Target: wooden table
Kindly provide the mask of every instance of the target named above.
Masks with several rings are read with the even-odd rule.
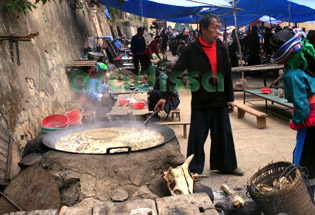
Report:
[[[85,66],[90,67],[88,66],[92,67],[91,66],[98,61],[95,60],[76,60],[71,63],[67,64],[66,63],[66,67],[83,67]]]
[[[76,60],[68,64],[66,64],[66,67],[65,65],[67,71],[70,71],[70,68],[77,67],[86,67],[90,68],[94,65],[93,64],[97,62],[96,60]]]
[[[115,103],[112,109],[108,114],[110,116],[116,116],[120,117],[129,116],[145,116],[151,113],[148,108],[148,101],[147,92],[143,92],[141,93],[137,92],[135,93],[123,94],[119,94]],[[134,109],[131,104],[129,104],[125,106],[121,106],[118,101],[127,99],[129,98],[140,99],[145,101],[145,104],[143,109]]]
[[[264,85],[265,87],[266,85],[266,78],[265,73],[266,71],[277,70],[284,69],[284,65],[272,64],[261,64],[259,65],[248,66],[236,67],[232,67],[232,72],[261,72],[263,73]],[[275,79],[277,78],[276,76]]]
[[[251,103],[251,101],[256,101],[254,100],[247,100],[246,98],[246,94],[250,94],[263,99],[265,100],[265,111],[267,114],[268,110],[268,101],[271,101],[272,104],[275,103],[286,107],[290,109],[294,108],[293,107],[293,104],[288,102],[287,101],[285,98],[278,98],[280,97],[276,94],[278,91],[277,89],[271,88],[271,93],[265,94],[261,92],[261,89],[254,89],[248,90],[250,89],[244,90],[244,105],[246,102]]]

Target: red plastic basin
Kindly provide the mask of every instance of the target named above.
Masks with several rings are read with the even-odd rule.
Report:
[[[69,120],[67,116],[62,114],[55,114],[44,117],[41,121],[41,125],[44,127],[49,128],[60,128],[68,126]]]
[[[68,117],[69,121],[68,123],[71,124],[80,120],[81,120],[81,114],[80,110],[74,110],[70,112],[66,115]]]
[[[122,106],[130,102],[130,100],[120,100],[118,101],[121,106]]]
[[[136,103],[132,103],[133,108],[136,109],[143,109],[144,107],[144,103],[143,102],[140,102]]]
[[[261,92],[264,93],[270,93],[271,92],[271,88],[261,88]]]

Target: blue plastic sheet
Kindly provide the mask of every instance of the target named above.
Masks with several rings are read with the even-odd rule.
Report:
[[[300,22],[315,20],[315,0],[276,0],[278,1],[271,0],[267,0],[263,1],[259,0],[239,0],[239,5],[238,3],[237,8],[244,9],[244,11],[239,10],[236,12],[237,18],[237,22],[238,26],[245,26],[259,19],[261,19],[266,22],[270,22],[269,17],[270,15],[272,17],[271,24],[276,24],[281,21]],[[198,23],[201,17],[202,16],[210,13],[210,9],[206,9],[201,11],[196,15],[189,16],[172,19],[167,20],[173,22],[194,24]],[[222,24],[229,26],[235,26],[235,23],[233,13],[224,16],[220,16]],[[231,11],[231,9],[222,8],[212,9],[212,13],[219,15],[225,14]]]
[[[315,2],[308,0],[275,0],[263,0],[265,1],[257,0],[239,0],[238,8],[244,9],[244,11],[237,11],[237,22],[239,26],[243,26],[247,25],[260,18],[261,16],[266,15],[270,16],[278,20],[289,22],[303,22],[311,20],[315,20]],[[228,14],[230,15],[222,16],[221,19],[225,19],[228,24],[226,25],[233,25],[234,20],[233,13]],[[219,8],[212,12],[217,15],[225,14],[231,11],[231,9]],[[210,12],[206,10],[199,13],[203,15]],[[300,4],[294,3],[299,2]]]
[[[116,52],[121,46],[121,44],[119,40],[116,40],[114,43],[114,45],[116,49]],[[110,41],[114,40],[112,36],[105,36],[102,38],[106,38],[110,40]]]
[[[110,19],[111,17],[109,12],[105,5],[104,6],[104,12],[107,17],[107,19]]]
[[[102,4],[133,14],[144,17],[162,19],[166,19],[178,17],[183,17],[196,14],[203,8],[207,7],[211,7],[209,4],[211,4],[219,6],[231,6],[227,1],[223,0],[199,0],[208,3],[208,4],[203,3],[197,3],[185,0],[125,0],[99,0]]]

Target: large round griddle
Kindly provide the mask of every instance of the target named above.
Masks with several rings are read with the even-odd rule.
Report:
[[[96,129],[113,127],[136,128],[141,128],[143,124],[141,122],[131,121],[115,121],[113,122],[103,122],[91,123],[80,125],[73,126],[65,128],[46,134],[43,138],[43,144],[48,147],[52,149],[62,151],[62,150],[56,148],[56,143],[62,138],[74,133],[91,130]],[[151,146],[147,146],[146,148],[136,149],[127,146],[125,147],[109,147],[105,153],[92,153],[95,154],[110,154],[118,148],[125,148],[129,152],[144,150],[156,147],[164,144],[172,140],[176,136],[173,130],[163,125],[159,125],[151,123],[146,126],[146,128],[154,130],[158,132],[164,137],[164,141],[158,144]],[[74,151],[66,151],[64,152],[79,153]],[[83,153],[86,154],[92,154],[90,153]]]

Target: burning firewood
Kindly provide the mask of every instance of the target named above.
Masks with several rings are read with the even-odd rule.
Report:
[[[222,184],[221,186],[224,191],[232,198],[233,198],[233,206],[236,207],[243,207],[245,203],[244,199],[240,196],[236,194],[236,191],[235,191],[230,188],[225,184]]]
[[[193,192],[193,180],[190,175],[188,171],[188,168],[191,161],[193,159],[194,155],[190,155],[182,165],[175,168],[170,167],[164,174],[163,178],[167,183],[168,188],[172,195],[184,194],[192,194]]]

